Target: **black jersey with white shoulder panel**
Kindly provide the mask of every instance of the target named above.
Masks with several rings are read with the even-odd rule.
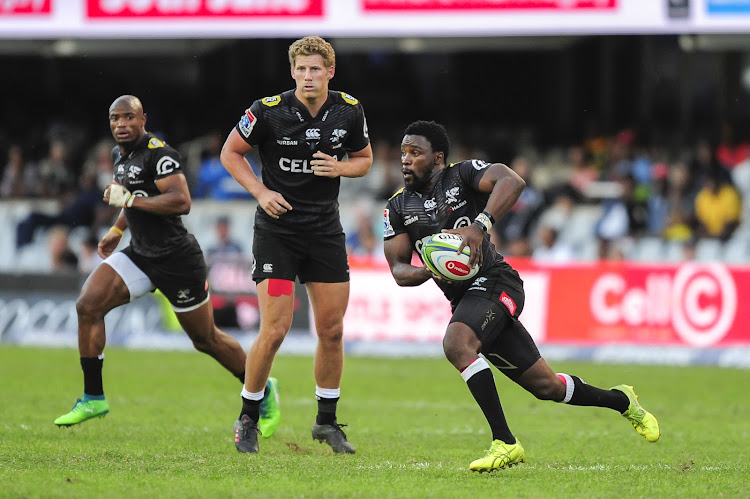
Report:
[[[281,233],[312,232],[323,234],[338,233],[342,231],[338,207],[340,179],[314,175],[310,163],[317,150],[342,160],[347,153],[360,151],[368,145],[369,139],[363,108],[357,99],[345,93],[329,90],[327,99],[316,117],[312,117],[306,107],[294,96],[294,89],[281,94],[257,100],[245,112],[236,128],[246,142],[259,150],[262,166],[262,180],[265,186],[282,194],[293,208],[278,219],[270,218],[259,205],[254,222],[258,228],[274,230]]]
[[[136,196],[148,197],[160,194],[155,182],[160,179],[177,174],[183,174],[181,167],[181,159],[178,152],[152,134],[148,133],[138,141],[127,155],[123,156],[118,145],[113,148],[112,155],[114,166],[114,181],[122,185]],[[136,253],[146,257],[157,257],[166,255],[189,243],[188,233],[179,215],[160,215],[133,208],[124,208],[127,221],[131,236],[131,246]]]
[[[384,239],[389,239],[398,234],[407,233],[421,259],[421,245],[423,239],[444,229],[453,229],[470,225],[476,216],[484,210],[490,194],[479,192],[479,183],[490,164],[480,160],[467,160],[449,165],[437,174],[433,188],[427,193],[421,193],[405,188],[401,189],[388,200],[384,213]],[[483,262],[478,276],[491,267],[504,261],[486,234],[482,244]],[[446,282],[436,280],[437,284],[452,303],[463,295],[474,280]]]

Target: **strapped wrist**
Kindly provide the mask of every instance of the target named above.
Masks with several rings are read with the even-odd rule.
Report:
[[[113,227],[110,227],[109,231],[118,234],[119,236],[123,236],[124,235],[124,231],[115,226],[111,226]]]
[[[485,232],[488,232],[494,224],[494,219],[491,214],[486,211],[482,211],[474,220],[473,223],[479,227]]]

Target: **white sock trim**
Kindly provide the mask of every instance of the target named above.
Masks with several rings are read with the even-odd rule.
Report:
[[[340,398],[340,388],[334,388],[336,389],[328,388],[322,388],[316,385],[315,394],[317,398],[332,399],[336,398]]]
[[[102,354],[98,355],[97,358],[99,360],[104,360],[105,356],[103,352]]]
[[[490,369],[489,365],[484,358],[479,357],[474,361],[466,368],[460,373],[464,381],[468,381],[472,376],[481,371],[485,369]]]
[[[241,392],[241,396],[246,399],[255,401],[259,401],[263,399],[264,395],[265,389],[263,391],[259,392],[248,392],[244,386]]]
[[[568,403],[572,398],[575,386],[572,377],[567,374],[563,373],[557,373],[558,376],[562,376],[564,378],[566,386],[566,393],[564,398],[560,403]]]

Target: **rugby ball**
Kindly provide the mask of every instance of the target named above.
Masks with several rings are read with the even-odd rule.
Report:
[[[471,279],[479,272],[479,264],[470,269],[468,264],[470,257],[470,250],[468,246],[464,248],[460,254],[457,251],[462,242],[462,238],[459,234],[443,233],[438,233],[424,239],[421,250],[424,263],[432,272],[448,280],[461,281]]]

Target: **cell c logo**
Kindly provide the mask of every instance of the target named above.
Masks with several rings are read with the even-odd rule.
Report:
[[[681,338],[691,345],[702,347],[714,344],[728,332],[735,318],[737,306],[737,293],[735,283],[731,275],[724,266],[717,264],[697,265],[689,264],[681,267],[675,276],[672,289],[672,298],[674,306],[672,322],[675,330]],[[713,303],[701,303],[703,298],[711,298]],[[718,299],[722,303],[715,303]]]
[[[461,216],[454,224],[454,229],[462,227],[468,227],[471,223],[471,222],[468,217],[464,216]]]
[[[737,308],[737,292],[734,280],[724,265],[717,264],[685,264],[679,268],[673,277],[665,272],[650,272],[641,286],[631,286],[621,274],[607,273],[598,278],[591,288],[589,304],[593,318],[600,324],[610,326],[621,324],[631,327],[642,327],[673,328],[679,337],[689,345],[703,347],[715,344],[726,335],[735,320]]]

